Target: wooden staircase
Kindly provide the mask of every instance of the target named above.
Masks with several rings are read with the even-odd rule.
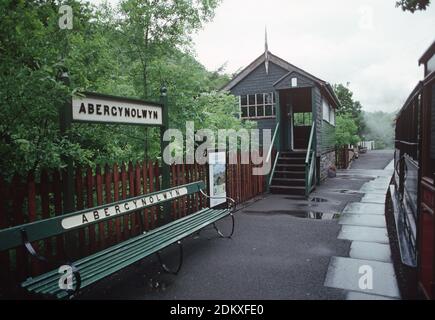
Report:
[[[299,195],[304,196],[306,191],[305,170],[305,162],[307,151],[288,151],[279,153],[278,161],[272,178],[272,182],[270,186],[270,192],[276,194],[280,194]]]

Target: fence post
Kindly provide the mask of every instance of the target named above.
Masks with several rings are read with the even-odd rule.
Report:
[[[163,157],[164,149],[168,146],[168,142],[163,140],[164,134],[167,129],[169,129],[169,117],[168,102],[167,89],[164,85],[160,91],[161,96],[160,97],[160,101],[162,105],[162,125],[160,134],[161,144],[161,152],[162,158],[161,163],[162,173],[161,171],[162,176],[162,180],[161,189],[166,189],[170,188],[170,172],[169,165],[165,163]],[[170,222],[170,203],[168,202],[163,204],[163,218],[158,222],[164,224]]]
[[[32,171],[28,172],[26,184],[27,186],[27,206],[28,222],[33,222],[37,220],[36,207],[36,188],[34,174]],[[32,275],[38,275],[41,271],[42,266],[40,262],[34,259],[27,255],[27,257],[30,257],[30,261],[31,271]],[[41,249],[38,242],[33,243],[38,253]]]
[[[9,250],[0,252],[0,280],[5,285],[3,289],[8,290],[11,283],[10,278],[11,277],[7,275],[13,274],[10,269],[10,265]],[[0,175],[0,193],[3,197],[0,197],[0,229],[8,228],[9,224],[6,208],[6,196],[8,188],[7,189],[6,183]]]
[[[113,166],[113,176],[114,192],[113,190],[114,196],[114,200],[115,202],[119,201],[119,170],[118,165],[116,162]],[[116,241],[118,242],[122,239],[121,230],[121,225],[120,227],[121,222],[120,217],[119,217],[115,219],[115,225]]]

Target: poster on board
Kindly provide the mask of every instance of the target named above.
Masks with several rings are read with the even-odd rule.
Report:
[[[226,202],[226,155],[225,151],[220,151],[208,150],[209,176],[209,188],[211,197],[220,197],[217,199],[210,199],[210,207],[212,208],[216,206]]]

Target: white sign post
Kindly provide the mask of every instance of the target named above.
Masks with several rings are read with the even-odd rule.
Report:
[[[128,99],[92,93],[85,93],[85,97],[74,97],[72,101],[72,121],[77,122],[107,123],[118,124],[129,124],[155,126],[163,126],[162,111],[162,106],[160,105],[133,99]]]
[[[226,154],[224,151],[220,151],[208,150],[209,176],[209,188],[211,197],[220,197],[217,199],[210,198],[210,208],[212,208],[226,202]]]

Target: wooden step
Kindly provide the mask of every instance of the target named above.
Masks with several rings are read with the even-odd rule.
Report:
[[[299,195],[305,195],[305,186],[287,186],[275,185],[271,185],[270,188],[271,193],[276,194],[280,194]]]
[[[275,177],[279,178],[298,179],[305,179],[305,172],[303,171],[275,171],[274,176]]]
[[[278,159],[278,164],[304,164],[305,162],[305,158],[301,157],[281,157],[281,155]]]
[[[307,153],[306,151],[296,151],[298,152],[292,151],[283,151],[285,152],[280,152],[280,156],[287,157],[301,158],[305,158]]]
[[[297,172],[305,171],[305,164],[277,164],[276,167],[277,169],[275,170],[280,171],[299,171]]]
[[[287,186],[305,186],[305,179],[286,178],[284,178],[274,177],[272,181],[272,185]]]

